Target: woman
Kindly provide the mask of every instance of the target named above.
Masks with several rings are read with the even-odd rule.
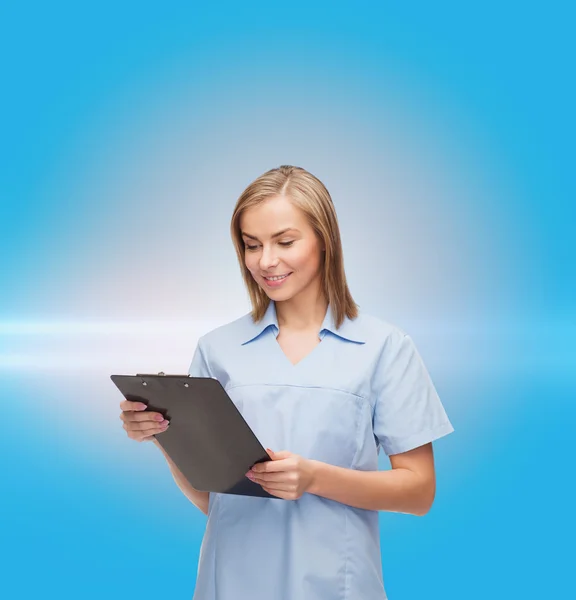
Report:
[[[230,227],[253,311],[200,337],[189,371],[192,376],[217,377],[273,460],[253,466],[246,475],[275,497],[261,498],[198,491],[192,488],[165,453],[175,480],[188,498],[209,516],[200,554],[195,600],[385,600],[379,539],[378,510],[424,515],[430,509],[436,492],[432,442],[454,430],[411,338],[396,326],[359,311],[346,284],[339,230],[334,206],[326,187],[312,174],[298,167],[282,166],[265,173],[248,186],[237,202]],[[155,413],[138,413],[142,405],[124,400],[122,418],[131,439],[152,440],[169,425],[151,420]],[[393,469],[379,472],[377,459],[380,445],[389,457]]]

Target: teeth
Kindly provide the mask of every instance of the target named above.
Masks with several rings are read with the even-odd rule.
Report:
[[[283,279],[288,276],[286,275],[282,276],[276,277],[266,277],[267,280],[271,281],[275,281]]]

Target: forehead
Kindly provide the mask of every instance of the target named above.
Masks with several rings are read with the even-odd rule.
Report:
[[[240,218],[240,227],[243,232],[254,234],[272,233],[289,227],[293,227],[304,231],[310,228],[306,216],[302,210],[296,206],[288,199],[282,196],[278,196],[267,200],[257,206],[252,207],[244,211]]]

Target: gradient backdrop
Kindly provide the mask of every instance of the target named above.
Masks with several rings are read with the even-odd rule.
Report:
[[[237,197],[256,176],[282,163],[303,166],[325,182],[338,210],[350,288],[361,309],[398,325],[413,336],[456,431],[434,444],[438,485],[435,505],[424,518],[392,513],[380,514],[385,587],[391,600],[545,598],[573,597],[574,463],[576,369],[574,125],[573,14],[561,3],[489,2],[478,4],[440,3],[218,3],[54,2],[4,3],[0,9],[0,282],[0,369],[1,435],[0,559],[2,599],[191,599],[206,518],[178,490],[158,449],[128,439],[119,419],[120,394],[108,378],[111,373],[186,372],[199,335],[250,310],[229,234],[229,220]],[[247,578],[266,568],[265,556]]]

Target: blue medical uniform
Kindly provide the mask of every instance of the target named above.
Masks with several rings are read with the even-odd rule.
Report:
[[[263,446],[276,451],[287,450],[307,458],[346,468],[368,471],[378,470],[379,447],[388,455],[404,452],[437,439],[454,431],[427,371],[410,337],[396,326],[361,311],[355,320],[346,318],[339,330],[335,327],[330,305],[320,328],[318,345],[295,366],[291,363],[276,340],[279,330],[275,304],[272,300],[262,321],[254,323],[249,313],[200,337],[189,371],[192,376],[214,377],[219,380]],[[360,509],[306,492],[299,500],[289,500],[210,493],[208,519],[200,552],[194,600],[385,600],[380,547],[378,511]]]

